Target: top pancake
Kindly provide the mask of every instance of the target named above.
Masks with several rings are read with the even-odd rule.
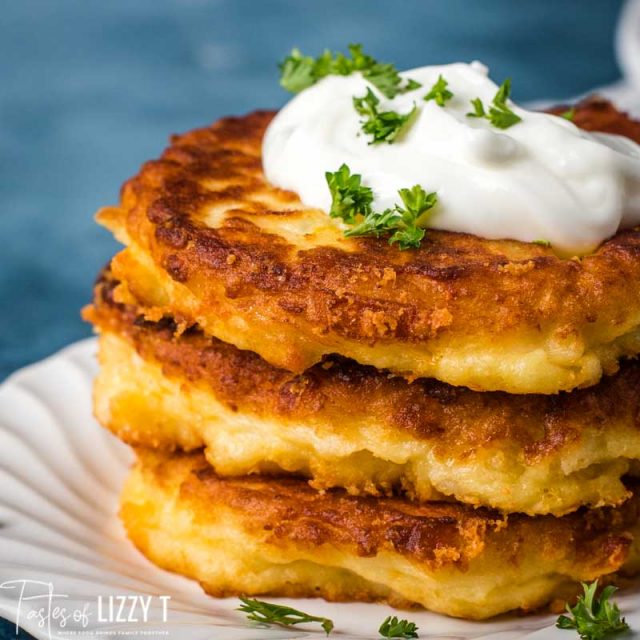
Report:
[[[320,360],[324,354],[335,353],[410,377],[429,377],[478,390],[502,390],[511,393],[550,393],[595,384],[603,374],[616,371],[619,357],[640,353],[640,229],[620,232],[586,258],[558,258],[550,247],[509,240],[489,240],[466,234],[429,230],[419,250],[401,251],[383,238],[344,238],[341,225],[321,210],[306,208],[294,193],[275,188],[266,181],[261,167],[261,140],[273,113],[257,112],[244,117],[223,119],[211,126],[173,137],[169,148],[124,185],[120,207],[102,209],[98,217],[128,247],[112,262],[113,275],[122,282],[119,294],[125,303],[129,292],[154,318],[167,313],[188,323],[197,322],[204,331],[239,348],[254,351],[274,365],[299,373]],[[640,142],[640,122],[633,121],[604,101],[592,100],[577,105],[575,122],[584,129],[623,134]]]

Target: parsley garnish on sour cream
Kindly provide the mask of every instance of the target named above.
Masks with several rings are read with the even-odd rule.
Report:
[[[507,104],[511,90],[511,81],[508,77],[500,86],[492,101],[492,105],[487,110],[479,97],[471,101],[474,111],[467,114],[468,117],[486,118],[491,124],[500,129],[506,129],[518,123],[522,120],[517,114],[515,114]]]
[[[281,73],[280,83],[283,88],[293,93],[297,93],[311,86],[321,79],[329,75],[338,75],[347,76],[355,72],[362,72],[364,78],[377,88],[384,96],[390,99],[401,93],[414,90],[420,87],[420,83],[410,79],[403,80],[395,66],[388,63],[383,63],[364,53],[362,44],[352,44],[348,46],[349,54],[337,53],[326,50],[316,58],[304,55],[296,48],[278,65]]]
[[[455,96],[448,88],[448,81],[441,75],[439,75],[437,80],[434,84],[429,92],[422,98],[426,101],[434,100],[438,106],[443,107],[447,104],[445,103]]]
[[[330,211],[331,217],[338,217],[352,227],[344,232],[346,237],[369,236],[379,237],[385,235],[389,236],[389,244],[397,243],[401,250],[419,247],[425,233],[425,227],[432,209],[437,203],[436,192],[428,193],[419,185],[398,190],[402,203],[381,212],[374,211],[372,207],[373,197],[371,189],[362,185],[361,175],[353,174],[345,163],[337,171],[325,173],[332,200]]]
[[[418,109],[414,106],[412,110],[406,114],[401,114],[394,111],[378,111],[379,100],[372,91],[368,88],[365,96],[353,98],[354,109],[364,118],[361,122],[363,133],[373,136],[368,144],[376,144],[382,142],[392,143],[400,134],[410,122]]]
[[[329,211],[332,201],[324,175],[347,163],[372,191],[374,218],[360,212],[357,225],[371,234],[398,222],[399,191],[406,185],[434,185],[440,203],[428,226],[490,239],[506,238],[531,243],[541,239],[550,242],[555,254],[565,257],[588,255],[619,229],[631,228],[640,223],[640,204],[635,195],[640,185],[640,146],[632,140],[606,133],[589,133],[567,122],[576,113],[570,110],[562,116],[532,112],[511,103],[509,79],[498,86],[490,79],[487,68],[479,62],[424,66],[403,73],[365,53],[360,45],[352,45],[347,53],[325,52],[315,59],[295,50],[281,63],[281,84],[297,94],[269,125],[263,140],[263,164],[266,178],[276,186],[296,192],[306,206]],[[417,246],[417,240],[402,245]]]

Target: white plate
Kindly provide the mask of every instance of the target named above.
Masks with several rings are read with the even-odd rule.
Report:
[[[132,457],[126,447],[97,425],[91,415],[91,381],[96,369],[94,339],[74,344],[50,358],[14,374],[0,388],[0,614],[42,640],[75,637],[104,638],[141,637],[149,638],[258,640],[324,637],[324,633],[307,629],[260,628],[247,622],[235,609],[239,601],[208,598],[195,583],[155,568],[127,540],[116,515],[118,492]],[[281,600],[297,608],[334,619],[337,639],[376,638],[378,626],[387,615],[399,614],[418,623],[421,638],[512,640],[516,638],[574,640],[576,633],[554,629],[554,616],[508,617],[484,623],[470,623],[424,612],[397,612],[383,605],[333,604],[318,600]],[[146,623],[138,606],[129,617],[131,599],[120,617],[108,615],[108,598],[128,596],[152,596]],[[640,587],[619,596],[619,602],[632,628],[640,629]],[[64,607],[66,616],[84,609],[89,617],[61,625],[59,617],[37,619],[37,611],[59,613],[56,607]],[[158,596],[169,596],[166,623],[162,618],[162,601]],[[29,597],[46,594],[50,584],[57,595],[54,599]]]

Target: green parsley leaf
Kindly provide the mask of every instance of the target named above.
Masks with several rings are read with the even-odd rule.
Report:
[[[437,202],[437,197],[435,193],[431,193],[427,194],[421,186],[416,185],[410,189],[406,188],[398,190],[406,209],[405,210],[407,214],[417,219],[426,211],[434,207]]]
[[[468,117],[472,117],[485,118],[486,114],[483,103],[480,98],[476,98],[470,101],[475,110],[466,114]]]
[[[365,118],[361,123],[363,132],[373,137],[368,144],[375,144],[383,142],[391,143],[395,140],[415,114],[417,109],[415,106],[408,114],[400,114],[394,111],[379,112],[378,109],[379,100],[371,90],[367,87],[367,93],[361,97],[353,97],[353,103],[354,107],[359,114]]]
[[[421,242],[425,235],[425,230],[416,226],[407,226],[406,228],[396,231],[389,240],[389,244],[398,243],[400,250],[405,250],[413,248],[419,248]]]
[[[546,240],[540,239],[533,241],[533,244],[535,244],[546,247],[551,247],[551,242]]]
[[[365,215],[361,223],[357,224],[351,229],[345,231],[344,235],[348,237],[368,236],[371,235],[378,237],[393,230],[401,217],[399,213],[394,209],[388,209],[381,213],[370,211]]]
[[[415,90],[422,87],[422,84],[415,80],[411,79],[407,79],[407,81],[403,88],[403,92],[407,92]]]
[[[385,63],[375,63],[371,68],[367,69],[363,72],[364,77],[370,82],[384,95],[388,98],[392,98],[402,92],[401,87],[401,79],[397,70],[394,65]]]
[[[423,86],[415,80],[409,79],[403,84],[402,79],[393,64],[377,63],[363,72],[364,78],[373,84],[386,98],[393,98],[399,94],[414,90]]]
[[[448,83],[441,74],[438,79],[429,92],[422,98],[426,101],[435,100],[436,104],[441,107],[444,107],[447,101],[453,97],[453,93],[448,88]]]
[[[576,109],[573,107],[557,115],[560,117],[570,121],[573,121],[576,114]]]
[[[329,50],[324,50],[322,54],[316,59],[314,70],[314,75],[316,80],[320,79],[329,75],[341,75],[346,76],[353,72],[353,61],[341,53],[334,54]]]
[[[437,193],[428,193],[418,184],[409,189],[400,189],[399,193],[403,206],[397,204],[393,207],[382,212],[375,212],[372,207],[373,195],[370,188],[361,185],[361,175],[351,173],[347,165],[343,164],[337,172],[326,172],[326,178],[332,198],[331,217],[338,217],[353,227],[345,231],[345,237],[376,236],[389,235],[389,244],[397,244],[401,250],[419,247],[425,235],[425,227],[431,211],[437,202]]]
[[[379,629],[379,634],[385,638],[402,638],[406,639],[418,637],[417,629],[419,628],[414,623],[407,620],[400,620],[395,616],[389,616],[384,620]]]
[[[415,185],[410,189],[400,189],[399,193],[405,208],[396,205],[396,210],[402,218],[395,223],[397,230],[389,240],[390,244],[398,242],[400,249],[418,248],[425,234],[423,226],[426,221],[425,213],[430,211],[437,203],[437,196],[435,192],[428,193],[419,185]]]
[[[367,88],[367,92],[364,97],[353,97],[353,105],[355,109],[360,115],[371,118],[375,117],[378,114],[377,107],[379,100],[376,95],[372,92],[370,88]]]
[[[511,79],[507,78],[500,86],[496,94],[493,99],[493,103],[496,107],[503,108],[507,108],[506,101],[509,99],[511,91]]]
[[[521,118],[511,110],[507,103],[511,90],[511,80],[508,78],[502,83],[492,101],[492,106],[487,110],[479,97],[470,101],[475,110],[466,114],[469,117],[484,118],[488,120],[497,128],[502,129],[506,129],[520,122]]]
[[[311,622],[319,622],[327,635],[333,630],[334,624],[330,619],[310,615],[289,607],[265,602],[255,599],[241,597],[242,605],[237,609],[247,614],[247,619],[266,624],[276,624],[284,626],[289,626]]]
[[[348,46],[349,56],[342,53],[336,53],[326,50],[317,58],[305,56],[297,49],[293,49],[289,56],[278,65],[281,73],[280,83],[282,87],[293,93],[298,93],[328,75],[341,75],[345,76],[358,71],[362,72],[364,77],[376,87],[386,98],[393,98],[398,94],[414,90],[420,87],[420,83],[410,79],[403,81],[394,65],[380,62],[363,52],[362,44],[352,44]]]
[[[353,70],[362,70],[369,69],[377,63],[374,58],[364,53],[362,44],[349,44],[348,49],[351,56],[351,60],[353,61]]]
[[[404,93],[421,87],[421,84],[414,80],[409,79],[403,84],[402,79],[394,65],[387,63],[378,62],[372,57],[363,52],[362,45],[357,44],[353,44],[348,47],[353,63],[352,71],[362,71],[364,77],[376,87],[386,98],[393,98],[399,93]]]
[[[507,104],[511,91],[511,81],[508,77],[501,85],[493,99],[493,105],[489,110],[489,119],[494,126],[501,129],[506,129],[521,121],[521,118],[512,111]]]
[[[502,129],[506,129],[522,121],[521,118],[510,110],[503,110],[495,107],[491,107],[489,113],[489,121],[497,128]]]
[[[610,602],[611,597],[617,589],[613,586],[609,586],[602,590],[600,597],[596,597],[598,582],[597,580],[590,585],[582,584],[584,595],[580,596],[574,608],[567,605],[567,615],[562,615],[558,618],[556,626],[561,629],[575,629],[582,640],[602,640],[610,635],[627,631],[629,627],[624,618],[621,617],[619,607],[614,603]]]
[[[329,214],[333,218],[340,218],[348,224],[355,224],[357,215],[367,216],[370,212],[373,199],[372,189],[361,185],[361,176],[357,174],[351,175],[349,167],[344,163],[337,172],[326,172],[325,176],[332,196],[332,202]]]
[[[316,61],[312,58],[308,56],[303,56],[297,48],[294,48],[289,56],[278,65],[281,73],[280,83],[283,88],[293,93],[297,93],[310,86],[316,82]]]

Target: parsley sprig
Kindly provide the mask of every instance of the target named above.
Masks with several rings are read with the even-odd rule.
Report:
[[[405,114],[401,114],[394,111],[379,111],[378,106],[380,101],[370,88],[367,88],[367,92],[363,97],[353,97],[353,104],[356,111],[364,118],[361,122],[363,133],[373,136],[368,144],[375,144],[383,142],[392,143],[399,135],[414,116],[417,109],[415,105],[409,113]]]
[[[337,53],[326,50],[317,58],[303,55],[298,49],[293,49],[289,55],[278,65],[281,73],[280,83],[283,88],[293,93],[297,93],[307,88],[328,75],[339,75],[346,76],[358,71],[387,98],[392,98],[399,94],[419,88],[421,84],[411,79],[403,80],[393,64],[380,62],[371,56],[364,53],[362,45],[358,44],[352,44],[348,46],[349,54]]]
[[[418,628],[416,624],[405,619],[400,620],[395,616],[389,616],[384,620],[379,629],[379,634],[385,638],[400,638],[409,639],[418,637]]]
[[[443,107],[445,106],[446,102],[452,98],[454,94],[448,89],[448,81],[440,74],[438,78],[429,92],[422,98],[426,101],[434,100],[438,106]]]
[[[269,603],[255,599],[241,597],[240,599],[243,604],[237,609],[247,614],[247,619],[266,624],[277,624],[283,626],[289,626],[312,622],[319,622],[328,636],[333,629],[334,625],[332,620],[323,617],[313,616],[290,607]]]
[[[341,218],[346,224],[355,224],[358,215],[365,215],[370,212],[373,199],[373,194],[371,188],[363,186],[361,182],[361,175],[356,174],[352,175],[348,166],[344,163],[336,172],[326,172],[326,178],[332,198],[332,203],[329,214],[333,218]]]
[[[508,78],[502,83],[492,101],[492,105],[487,109],[480,98],[476,98],[470,101],[475,110],[466,114],[469,117],[485,118],[495,126],[500,129],[506,129],[520,122],[521,118],[511,110],[507,103],[511,90],[511,80]]]
[[[326,178],[332,198],[330,217],[339,218],[353,227],[345,231],[345,236],[350,237],[389,235],[389,244],[397,243],[401,250],[419,247],[425,233],[424,229],[431,211],[438,201],[436,192],[428,193],[419,185],[398,190],[403,205],[398,204],[381,212],[374,211],[372,206],[373,196],[371,189],[362,185],[360,175],[352,174],[348,166],[344,164],[335,172],[326,172]]]
[[[612,634],[623,632],[630,628],[621,614],[617,604],[610,602],[611,597],[617,589],[613,586],[608,586],[603,589],[600,598],[596,597],[598,582],[597,580],[590,585],[582,584],[584,594],[580,596],[574,608],[567,605],[567,615],[563,615],[558,618],[556,626],[561,629],[575,629],[582,640],[601,640]]]

